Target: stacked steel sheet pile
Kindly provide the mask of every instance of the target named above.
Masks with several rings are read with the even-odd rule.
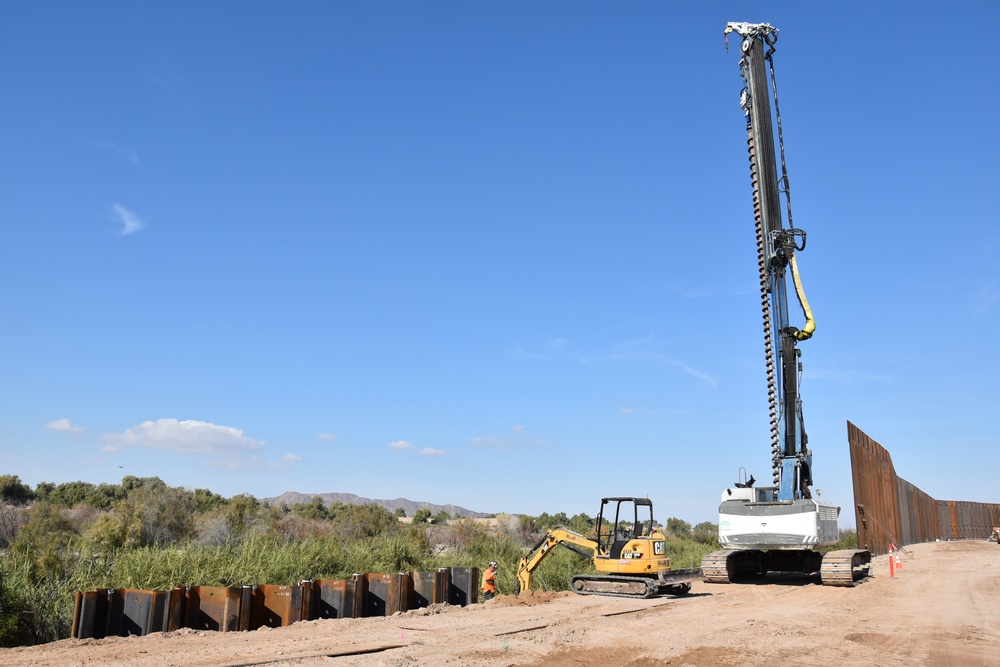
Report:
[[[96,590],[76,593],[72,637],[77,638],[141,635],[187,628],[220,631],[244,631],[267,627],[283,627],[302,620],[383,616],[440,603],[463,606],[478,602],[479,569],[475,567],[454,567],[435,571],[388,574],[355,574],[347,580],[309,580],[293,586],[265,585],[226,587],[196,586],[180,587],[167,591],[148,591],[125,589]]]

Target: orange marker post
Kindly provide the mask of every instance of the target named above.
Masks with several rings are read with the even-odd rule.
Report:
[[[889,565],[890,573],[890,578],[895,578],[895,565],[893,549],[893,545],[889,543],[888,548]]]

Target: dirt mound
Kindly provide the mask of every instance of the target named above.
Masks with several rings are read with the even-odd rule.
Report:
[[[513,595],[498,595],[492,600],[486,603],[487,605],[508,607],[515,606],[528,606],[546,603],[556,598],[572,595],[572,593],[564,591],[559,592],[535,590],[536,591],[524,591],[515,596]]]
[[[568,648],[563,647],[544,656],[545,667],[578,667],[585,666],[604,667],[608,665],[617,665],[621,667],[659,667],[676,665],[680,667],[737,667],[741,660],[740,652],[732,649],[709,647],[703,647],[689,651],[680,656],[668,658],[658,657],[655,649],[650,648],[650,656],[635,656],[635,648],[626,650],[609,648],[594,649]]]

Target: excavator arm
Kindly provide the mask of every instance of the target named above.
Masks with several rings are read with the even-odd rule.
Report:
[[[517,573],[519,592],[530,590],[532,573],[546,556],[552,547],[558,545],[567,548],[588,559],[592,559],[600,550],[599,543],[574,532],[563,529],[553,529],[546,534],[519,562]]]

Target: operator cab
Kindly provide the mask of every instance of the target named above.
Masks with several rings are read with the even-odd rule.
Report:
[[[648,498],[615,497],[611,498],[603,498],[601,508],[597,518],[596,529],[597,540],[600,546],[599,551],[607,555],[596,555],[595,558],[606,558],[613,560],[621,559],[623,548],[633,540],[641,538],[648,538],[655,524],[652,512],[652,503]]]
[[[732,501],[740,501],[756,503],[770,503],[777,502],[778,492],[778,487],[757,487],[757,488],[741,486],[727,488],[721,496],[721,502]]]
[[[779,487],[775,486],[767,487],[754,487],[756,481],[753,475],[747,476],[746,468],[740,467],[738,473],[738,480],[730,487],[724,490],[721,496],[722,503],[729,501],[739,501],[753,503],[771,503],[778,502],[778,495]]]

